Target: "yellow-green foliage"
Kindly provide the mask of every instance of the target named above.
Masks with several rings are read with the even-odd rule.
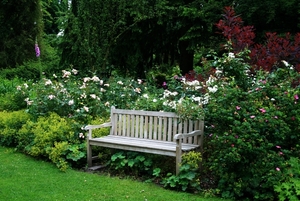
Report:
[[[65,171],[68,167],[69,166],[68,163],[65,158],[63,154],[65,154],[67,151],[69,147],[69,146],[68,142],[64,141],[62,142],[54,142],[54,147],[49,148],[47,151],[49,154],[49,159],[54,163],[55,163],[60,170]]]
[[[110,128],[111,127],[104,127],[106,128],[94,129],[92,135],[93,133],[93,137],[97,137],[106,136],[109,134]],[[109,122],[109,120],[100,118],[98,118],[93,120],[89,123],[93,125],[98,125],[104,123]]]
[[[188,164],[192,167],[194,168],[198,168],[199,165],[202,161],[202,156],[200,152],[191,151],[189,152],[188,152],[182,155],[182,163],[184,164]]]
[[[4,111],[0,112],[0,145],[11,146],[18,144],[17,143],[17,135],[20,128],[30,119],[30,115],[23,110],[11,112]]]
[[[47,155],[46,150],[52,147],[54,147],[54,143],[56,142],[63,141],[71,141],[75,134],[74,133],[74,128],[72,128],[71,122],[61,117],[54,113],[52,113],[48,116],[44,117],[40,117],[37,122],[35,127],[31,128],[34,135],[34,143],[29,152],[29,154],[33,155],[34,156],[45,156]]]

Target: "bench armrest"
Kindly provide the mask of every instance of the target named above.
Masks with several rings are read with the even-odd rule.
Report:
[[[183,133],[177,134],[174,136],[174,140],[184,139],[184,138],[200,135],[202,135],[202,131],[200,130],[196,130],[194,131],[193,131],[189,133]]]
[[[83,130],[87,130],[89,131],[88,134],[88,139],[91,139],[92,137],[92,130],[94,129],[108,127],[112,126],[112,123],[110,122],[106,123],[105,123],[98,125],[88,125],[83,128]]]
[[[107,127],[112,126],[112,123],[110,122],[106,123],[105,123],[98,125],[88,125],[83,128],[84,130],[88,130],[93,129]]]

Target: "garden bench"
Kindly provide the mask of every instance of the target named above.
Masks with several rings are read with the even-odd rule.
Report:
[[[111,107],[110,122],[99,125],[88,125],[83,129],[88,130],[87,145],[87,163],[90,168],[92,165],[92,146],[98,146],[116,149],[126,150],[147,153],[169,156],[176,157],[176,174],[178,174],[181,161],[181,157],[183,152],[194,150],[198,148],[202,151],[203,139],[204,120],[199,120],[195,121],[187,120],[181,121],[175,113],[171,112],[146,111],[138,110],[132,110],[116,109],[115,107]],[[93,138],[91,130],[104,127],[110,127],[110,133],[108,136]]]

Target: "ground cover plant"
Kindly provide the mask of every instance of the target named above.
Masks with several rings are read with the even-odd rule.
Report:
[[[37,160],[20,153],[16,153],[12,148],[8,148],[0,147],[0,170],[2,173],[0,177],[0,196],[2,200],[22,200],[26,201],[41,200],[49,201],[58,200],[105,200],[109,201],[126,200],[147,200],[151,201],[172,200],[177,200],[212,201],[225,200],[218,198],[212,198],[186,193],[170,191],[162,188],[154,184],[135,181],[128,179],[120,179],[116,177],[111,177],[107,175],[101,175],[72,170],[65,172],[61,172],[52,164],[41,160]]]

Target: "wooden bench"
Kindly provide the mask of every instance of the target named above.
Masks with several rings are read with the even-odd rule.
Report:
[[[99,125],[87,125],[84,130],[88,130],[87,145],[87,163],[90,168],[92,165],[92,150],[91,146],[98,146],[124,150],[171,156],[176,157],[176,174],[178,174],[181,161],[182,152],[194,150],[198,148],[202,151],[204,122],[203,120],[191,121],[181,121],[175,113],[169,112],[147,111],[117,109],[112,106],[111,111],[110,122]],[[102,128],[105,127],[110,127],[110,134],[107,136],[96,138],[92,138],[92,130],[98,128]]]

